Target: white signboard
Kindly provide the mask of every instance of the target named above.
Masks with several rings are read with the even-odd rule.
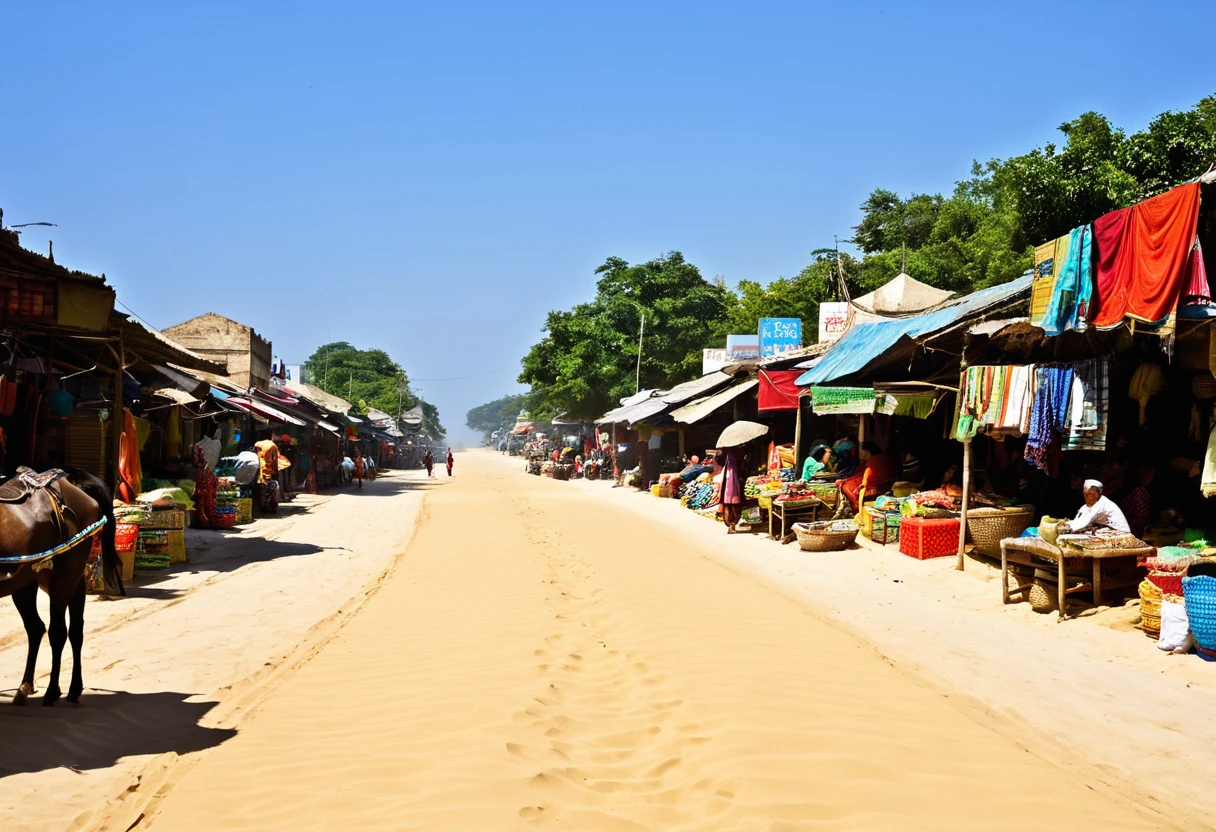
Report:
[[[727,362],[729,357],[727,349],[703,349],[703,362],[702,373],[703,375],[721,370]]]
[[[824,302],[819,304],[819,343],[826,343],[833,342],[841,337],[848,329],[849,311],[849,304],[845,302]]]
[[[726,348],[730,360],[734,361],[747,360],[754,360],[760,358],[760,346],[759,337],[757,333],[742,335],[728,335]]]

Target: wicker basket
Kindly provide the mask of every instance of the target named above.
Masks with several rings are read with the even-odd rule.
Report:
[[[1009,538],[1018,538],[1030,525],[1033,519],[1033,509],[1018,506],[1007,509],[987,508],[979,508],[967,511],[967,525],[968,533],[975,546],[976,552],[993,557],[1000,557],[1000,541]]]
[[[1216,577],[1205,575],[1185,577],[1182,582],[1186,609],[1191,630],[1198,646],[1206,651],[1216,651]]]
[[[1039,578],[1035,578],[1027,593],[1027,598],[1032,610],[1037,613],[1044,614],[1057,610],[1058,599],[1055,586],[1046,580]]]
[[[821,552],[840,551],[854,543],[859,531],[855,526],[849,530],[835,530],[831,529],[832,521],[812,524],[804,523],[795,523],[792,528],[797,537],[801,551]]]
[[[1159,637],[1161,622],[1161,609],[1162,593],[1160,587],[1145,578],[1139,586],[1141,625],[1142,630],[1151,638],[1155,639]]]

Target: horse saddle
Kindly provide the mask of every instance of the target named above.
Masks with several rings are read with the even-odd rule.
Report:
[[[23,501],[31,494],[39,490],[51,488],[58,480],[67,477],[67,473],[60,469],[53,469],[43,472],[37,472],[25,467],[19,467],[15,476],[11,478],[0,486],[0,503],[18,503]]]

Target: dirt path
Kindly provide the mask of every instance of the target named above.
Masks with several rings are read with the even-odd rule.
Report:
[[[1063,769],[1031,753],[916,677],[894,666],[871,647],[768,586],[699,555],[686,537],[569,484],[528,477],[490,456],[463,457],[456,478],[429,493],[416,536],[397,568],[367,604],[314,658],[281,683],[231,739],[206,753],[191,771],[167,775],[168,788],[140,826],[156,830],[397,829],[1004,829],[1175,828],[1106,783],[1101,772],[1078,762]]]
[[[129,598],[87,604],[84,658],[85,693],[80,708],[13,707],[7,704],[25,661],[25,638],[17,614],[6,600],[0,608],[0,664],[8,690],[0,694],[0,828],[7,830],[128,829],[160,786],[201,754],[233,737],[243,714],[331,636],[376,586],[410,537],[426,486],[417,475],[398,473],[370,484],[361,494],[350,491],[284,504],[282,516],[260,520],[238,532],[189,532],[192,562],[160,577],[137,581]],[[50,666],[45,642],[40,657],[41,674]]]

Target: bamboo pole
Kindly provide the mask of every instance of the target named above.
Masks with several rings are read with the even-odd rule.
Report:
[[[958,548],[956,570],[965,571],[965,556],[964,551],[967,526],[967,514],[970,491],[972,445],[972,439],[965,439],[964,444],[962,483],[962,499]]]
[[[802,397],[800,392],[796,400],[797,404],[795,429],[794,448],[794,472],[795,480],[799,478],[801,470],[802,426]]]
[[[123,399],[125,352],[121,330],[118,337],[117,352],[117,369],[115,375],[115,381],[116,387],[112,411],[111,426],[112,433],[111,440],[113,483],[113,492],[116,497],[121,478],[119,466],[124,406]]]

